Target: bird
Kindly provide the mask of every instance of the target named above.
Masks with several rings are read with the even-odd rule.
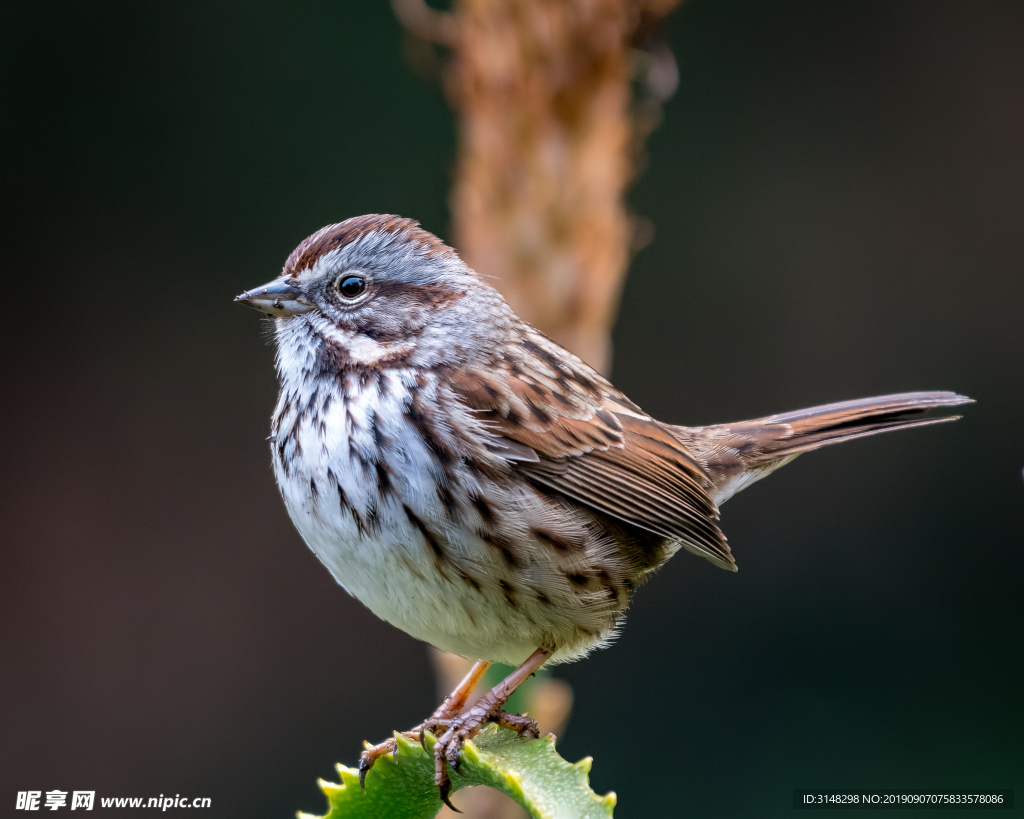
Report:
[[[540,667],[580,659],[614,640],[637,587],[682,549],[731,572],[738,567],[718,520],[721,503],[807,451],[880,433],[956,420],[957,416],[928,413],[972,401],[951,391],[913,392],[829,404],[737,423],[686,428],[653,419],[591,367],[515,314],[499,293],[449,246],[412,219],[372,213],[326,226],[303,240],[289,256],[279,277],[234,299],[271,317],[279,391],[269,438],[274,474],[288,514],[302,538],[342,587],[380,618],[436,648],[475,661],[467,676],[430,717],[407,734],[422,741],[434,734],[435,785],[446,804],[463,745],[491,721],[533,738],[538,732],[532,719],[502,710],[510,694]],[[510,663],[516,670],[473,703],[471,694],[491,663]],[[367,748],[360,760],[361,781],[377,759],[398,749],[391,740]]]

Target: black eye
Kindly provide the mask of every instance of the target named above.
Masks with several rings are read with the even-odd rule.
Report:
[[[366,287],[366,282],[364,278],[360,276],[346,276],[339,281],[338,289],[342,296],[347,299],[355,299],[365,291]]]

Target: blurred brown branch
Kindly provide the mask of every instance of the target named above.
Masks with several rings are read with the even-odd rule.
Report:
[[[455,245],[469,264],[494,281],[518,313],[602,371],[610,364],[610,332],[631,253],[650,239],[651,226],[628,213],[623,196],[637,170],[643,142],[660,119],[660,104],[675,90],[676,70],[671,54],[658,35],[660,22],[679,0],[505,0],[456,0],[452,12],[439,12],[419,0],[392,0],[395,13],[411,34],[446,46],[451,52],[444,74],[445,91],[460,121],[458,158],[451,200]]]
[[[449,102],[458,116],[459,147],[451,204],[455,246],[469,265],[490,278],[518,313],[599,370],[607,372],[611,359],[611,331],[630,257],[653,235],[650,223],[627,212],[624,193],[641,166],[644,142],[660,121],[662,103],[674,93],[678,78],[674,57],[659,36],[661,20],[680,0],[455,0],[451,13],[438,11],[421,0],[391,0],[396,15],[413,39],[408,55],[417,68],[428,75],[436,71],[435,43],[450,52],[441,75]],[[534,681],[527,695],[529,706],[544,730],[560,731],[567,720],[573,696],[565,682],[548,678]],[[522,816],[519,808],[496,792],[475,788],[459,795],[461,808],[476,817]],[[466,671],[462,660],[437,653],[434,660],[444,692]]]

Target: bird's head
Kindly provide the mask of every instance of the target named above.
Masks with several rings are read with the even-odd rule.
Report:
[[[486,335],[507,320],[508,309],[499,295],[476,275],[449,246],[411,220],[391,215],[365,215],[322,228],[299,244],[286,261],[281,277],[241,294],[234,300],[276,318],[279,343],[293,332],[312,332],[351,362],[371,365],[378,362],[419,358],[433,362],[445,359],[471,357],[474,349],[486,344]]]

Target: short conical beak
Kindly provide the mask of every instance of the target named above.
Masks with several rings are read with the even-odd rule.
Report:
[[[289,276],[283,276],[269,283],[245,292],[235,298],[235,302],[251,307],[261,312],[274,316],[282,317],[295,315],[313,310],[313,305],[308,302]]]

